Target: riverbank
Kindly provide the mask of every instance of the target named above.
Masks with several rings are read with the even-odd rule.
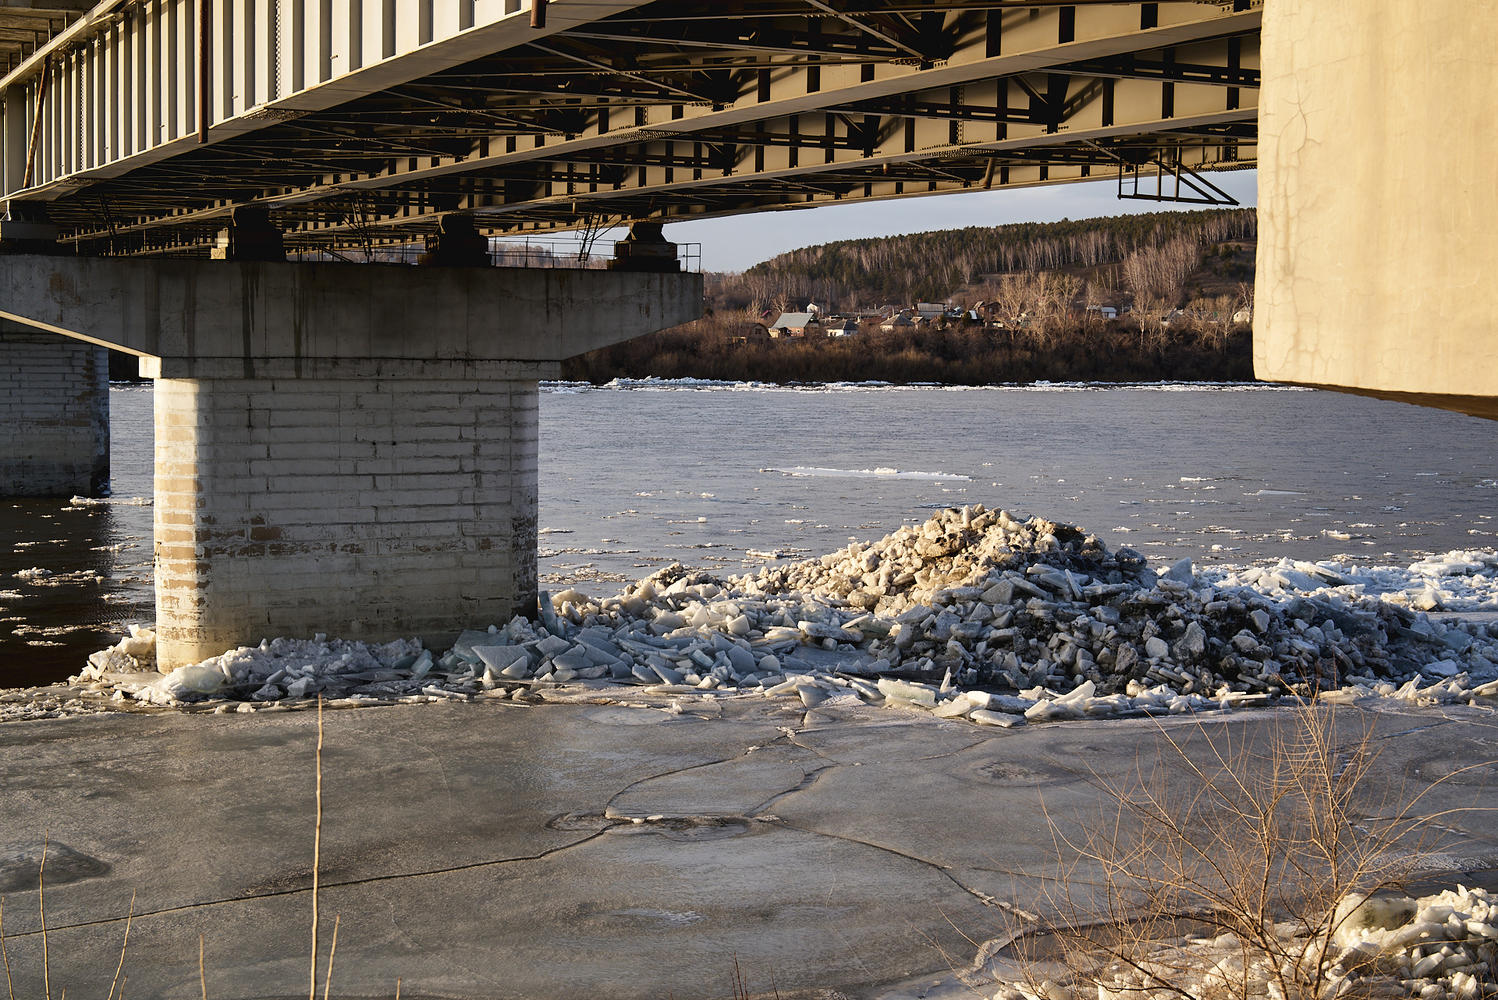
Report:
[[[742,321],[711,318],[569,359],[561,365],[564,379],[602,383],[618,378],[690,378],[781,383],[880,381],[895,384],[926,383],[973,386],[1037,382],[1089,381],[1103,383],[1163,381],[1245,382],[1253,380],[1251,331],[1244,325],[1207,331],[1099,321],[1043,330],[970,327],[882,332],[875,327],[850,337],[761,340],[750,338]]]

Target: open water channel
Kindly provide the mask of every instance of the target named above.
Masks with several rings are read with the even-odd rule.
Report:
[[[540,538],[542,587],[575,585],[596,597],[675,560],[724,573],[752,570],[773,559],[823,554],[856,539],[875,539],[938,508],[977,502],[1071,522],[1164,564],[1186,555],[1206,565],[1348,556],[1361,562],[1403,565],[1429,553],[1498,547],[1498,425],[1458,415],[1339,394],[1261,386],[1047,386],[984,388],[837,386],[801,388],[644,381],[602,386],[544,385],[541,398]],[[77,673],[89,652],[113,642],[129,622],[151,622],[152,389],[133,385],[112,388],[113,497],[101,502],[0,500],[0,687],[39,683]]]

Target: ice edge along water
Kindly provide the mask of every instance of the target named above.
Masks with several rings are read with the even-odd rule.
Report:
[[[1422,586],[1395,591],[1398,575],[1385,569],[1286,560],[1274,567],[1196,573],[1188,559],[1157,573],[1132,549],[1110,552],[1097,537],[1039,517],[1022,520],[979,506],[942,510],[925,523],[825,555],[725,579],[674,564],[601,601],[570,589],[543,600],[537,617],[466,631],[440,656],[411,638],[377,645],[337,640],[274,638],[162,674],[154,671],[154,637],[145,629],[91,658],[73,690],[95,704],[103,698],[168,706],[214,701],[219,711],[239,711],[316,696],[350,704],[485,698],[532,698],[559,687],[641,686],[673,697],[713,698],[754,694],[798,699],[805,707],[868,702],[999,727],[1072,718],[1210,710],[1315,694],[1327,701],[1381,696],[1420,703],[1481,702],[1498,696],[1498,623],[1432,619],[1427,612],[1446,606],[1490,606],[1498,554],[1473,550],[1417,563]]]

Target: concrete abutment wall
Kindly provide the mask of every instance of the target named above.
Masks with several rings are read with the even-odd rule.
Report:
[[[502,623],[518,612],[531,614],[536,602],[537,384],[535,380],[491,378],[477,365],[467,378],[399,377],[388,369],[379,379],[159,379],[156,384],[155,550],[157,570],[158,652],[165,663],[192,662],[264,637],[326,633],[351,640],[419,634],[432,643],[444,642],[464,625]]]
[[[1498,4],[1490,0],[1271,0],[1264,8],[1259,135],[1259,232],[1254,344],[1256,374],[1265,379],[1344,388],[1498,417],[1498,317],[1493,292],[1498,256],[1498,188],[1493,179],[1495,142],[1487,96],[1498,91],[1498,61],[1492,53],[1498,34]]]
[[[0,321],[0,497],[101,496],[109,484],[108,350],[47,332]]]

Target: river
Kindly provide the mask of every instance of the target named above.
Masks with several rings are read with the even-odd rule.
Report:
[[[1099,534],[1110,547],[1132,546],[1162,564],[1187,555],[1203,565],[1340,557],[1401,566],[1427,554],[1498,546],[1498,436],[1491,421],[1334,393],[1261,386],[1039,386],[974,389],[864,386],[786,387],[644,381],[603,386],[544,385],[540,405],[540,566],[543,587],[574,585],[597,596],[675,560],[725,573],[758,567],[769,559],[822,554],[855,539],[877,538],[940,507],[979,502],[1074,523]],[[89,652],[112,642],[129,622],[151,622],[151,388],[119,384],[111,389],[113,494],[107,501],[8,500],[0,510],[0,687],[39,683],[76,673]]]

